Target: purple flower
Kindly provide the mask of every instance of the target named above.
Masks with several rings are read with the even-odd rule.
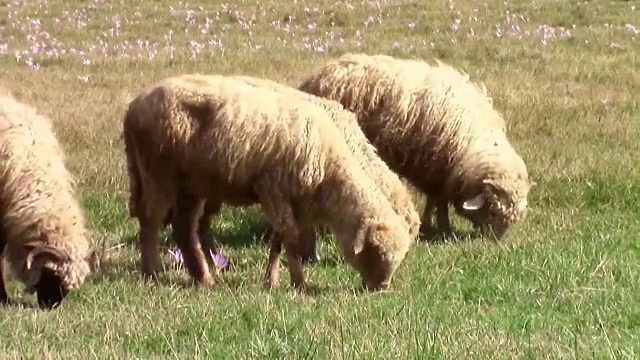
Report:
[[[168,250],[170,254],[174,259],[175,260],[179,262],[183,262],[183,257],[180,250],[177,248],[173,248],[175,249],[170,249]]]
[[[228,266],[229,260],[225,256],[220,253],[215,253],[211,250],[209,250],[209,254],[213,260],[214,266],[218,269],[222,269]],[[175,261],[182,263],[184,260],[183,256],[181,252],[178,248],[168,249],[169,253]]]
[[[212,253],[214,252],[210,250],[210,254],[217,269],[222,269],[226,267],[229,263],[228,259],[223,255],[219,253],[218,254]]]

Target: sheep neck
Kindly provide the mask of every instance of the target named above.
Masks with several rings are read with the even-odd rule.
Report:
[[[370,189],[376,189],[371,180],[363,173],[359,171],[342,171],[339,177],[335,172],[331,174],[321,187],[319,193],[318,210],[322,218],[326,219],[329,225],[334,231],[342,233],[346,231],[352,231],[362,220],[366,216],[372,216],[375,210],[379,208],[376,203],[380,197],[371,193]]]

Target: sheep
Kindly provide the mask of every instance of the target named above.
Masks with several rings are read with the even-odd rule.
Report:
[[[427,195],[427,202],[421,217],[420,233],[435,235],[431,220],[433,211],[437,208],[437,232],[452,236],[447,206],[452,203],[457,213],[469,220],[482,235],[490,235],[495,240],[502,238],[510,226],[522,222],[526,216],[528,195],[531,185],[525,164],[507,139],[505,121],[494,107],[485,87],[472,83],[467,75],[439,61],[432,65],[419,60],[401,59],[385,55],[347,54],[323,64],[305,76],[298,85],[298,90],[340,102],[346,109],[355,113],[365,134],[391,169]]]
[[[260,204],[274,230],[274,235],[264,280],[266,287],[271,288],[278,284],[280,249],[275,245],[283,243],[287,257],[291,284],[298,289],[306,289],[298,248],[299,234],[317,224],[327,225],[332,231],[345,258],[360,274],[364,288],[372,290],[388,289],[392,277],[414,242],[402,218],[396,214],[389,201],[364,171],[347,145],[344,136],[321,107],[267,88],[255,87],[237,79],[217,75],[186,74],[167,78],[141,91],[131,102],[124,116],[123,131],[130,182],[129,210],[140,222],[141,265],[143,274],[153,278],[158,270],[159,258],[157,251],[158,233],[168,212],[173,208],[173,236],[183,254],[187,270],[196,284],[207,285],[214,283],[196,231],[205,201],[217,208],[222,202],[234,206]]]
[[[15,278],[24,284],[28,293],[37,293],[37,302],[40,307],[50,309],[58,306],[69,292],[80,287],[98,264],[99,260],[86,232],[84,212],[75,196],[75,180],[66,168],[64,155],[49,120],[34,108],[17,100],[7,88],[3,88],[0,97],[0,252],[4,264]],[[0,266],[0,303],[5,304],[9,301],[5,286],[2,266]]]
[[[410,194],[405,186],[396,174],[390,170],[377,154],[375,148],[369,142],[358,125],[357,120],[354,114],[344,109],[340,103],[302,92],[292,87],[284,85],[274,81],[250,76],[236,75],[233,78],[247,83],[252,86],[265,87],[282,93],[293,98],[302,98],[322,107],[330,114],[331,118],[344,134],[347,144],[365,169],[368,176],[372,178],[391,202],[397,213],[404,216],[409,228],[411,237],[417,237],[420,224],[420,219]],[[312,259],[319,260],[316,248],[316,231],[304,235],[311,237],[306,241],[300,241],[301,244],[309,244],[308,248],[301,249],[301,259],[303,263]],[[209,217],[215,214],[216,209],[209,209],[209,202],[205,207],[203,218],[200,220],[199,231],[201,238],[207,237],[206,230],[209,226]],[[208,238],[204,244],[213,244]],[[271,228],[267,226],[267,233],[272,233]],[[209,245],[210,250],[217,251],[213,246]],[[165,226],[169,221],[169,216],[165,221]]]

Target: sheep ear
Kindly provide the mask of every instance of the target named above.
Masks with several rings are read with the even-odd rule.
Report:
[[[378,223],[370,225],[364,223],[359,229],[354,240],[354,252],[357,256],[363,250],[365,246],[366,240],[372,238],[376,232],[388,231],[388,227],[382,223]]]
[[[511,204],[510,198],[508,194],[504,191],[502,187],[500,186],[494,181],[490,179],[486,179],[482,182],[487,185],[490,189],[497,197],[500,204],[503,208],[507,208],[512,205]]]
[[[24,247],[29,251],[26,257],[25,261],[27,270],[30,270],[34,261],[38,258],[43,258],[47,259],[51,261],[64,261],[70,258],[69,257],[68,254],[62,250],[53,246],[45,244],[39,241],[24,244]]]
[[[476,196],[472,198],[465,201],[464,201],[463,205],[462,205],[465,210],[477,210],[483,207],[485,203],[485,200],[484,193],[481,193]]]
[[[357,255],[364,249],[365,243],[365,239],[368,231],[366,223],[363,220],[359,226],[357,231],[353,240],[353,245],[352,243],[354,254]]]

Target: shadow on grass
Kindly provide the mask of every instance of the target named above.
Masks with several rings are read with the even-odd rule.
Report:
[[[420,242],[431,245],[442,245],[454,243],[462,243],[483,240],[483,237],[479,235],[473,230],[453,230],[451,234],[445,234],[441,232],[433,232],[425,234],[420,234],[419,238]]]
[[[251,222],[249,226],[241,227],[225,230],[219,230],[214,227],[208,229],[208,234],[218,243],[230,248],[237,249],[250,247],[259,244],[268,244],[267,223],[263,221],[257,220]],[[175,243],[171,239],[172,233],[171,226],[167,226],[163,232],[164,236],[162,236],[161,246],[173,247]],[[122,240],[126,245],[137,246],[138,240],[138,234],[136,230],[136,233],[126,237]]]
[[[35,302],[30,302],[22,300],[18,301],[19,300],[13,300],[9,299],[7,303],[0,303],[0,309],[12,308],[25,309],[40,309]]]
[[[156,285],[183,288],[193,288],[195,285],[184,269],[175,270],[163,260],[163,267],[157,275],[155,279],[144,278],[140,271],[138,261],[126,261],[121,259],[109,257],[102,262],[98,271],[90,278],[89,283],[96,284],[106,282],[124,281],[137,283],[143,286],[152,286]],[[185,276],[180,276],[183,272]]]
[[[316,261],[311,262],[307,263],[311,266],[330,267],[335,267],[344,266],[344,261],[341,254],[338,255],[340,256],[324,256],[320,253],[319,255],[320,259]]]
[[[102,254],[99,268],[92,275],[88,281],[92,283],[109,282],[120,280],[129,280],[133,279],[135,273],[139,277],[139,270],[137,262],[124,261],[111,257],[106,257]]]
[[[371,294],[362,285],[344,284],[338,285],[334,284],[330,285],[309,276],[308,269],[306,272],[306,290],[295,289],[289,282],[288,266],[285,258],[282,261],[280,269],[281,275],[279,284],[273,289],[266,288],[263,284],[263,267],[250,262],[240,262],[236,264],[230,263],[231,267],[225,269],[214,275],[215,283],[209,286],[201,287],[194,283],[184,267],[177,268],[170,265],[170,260],[163,258],[163,267],[155,279],[142,278],[138,262],[116,256],[107,256],[101,263],[99,269],[86,281],[91,284],[121,282],[134,283],[143,287],[164,287],[184,290],[197,288],[208,289],[212,291],[229,291],[237,293],[250,289],[265,294],[277,293],[281,294],[296,293],[296,295],[312,297],[326,296],[345,291],[349,293],[360,294]],[[343,263],[341,256],[329,256],[318,262],[306,264],[305,267],[326,266],[342,266],[346,270],[348,266]],[[246,269],[250,265],[256,271],[255,275],[247,276]],[[28,307],[36,307],[26,301],[23,306]]]

